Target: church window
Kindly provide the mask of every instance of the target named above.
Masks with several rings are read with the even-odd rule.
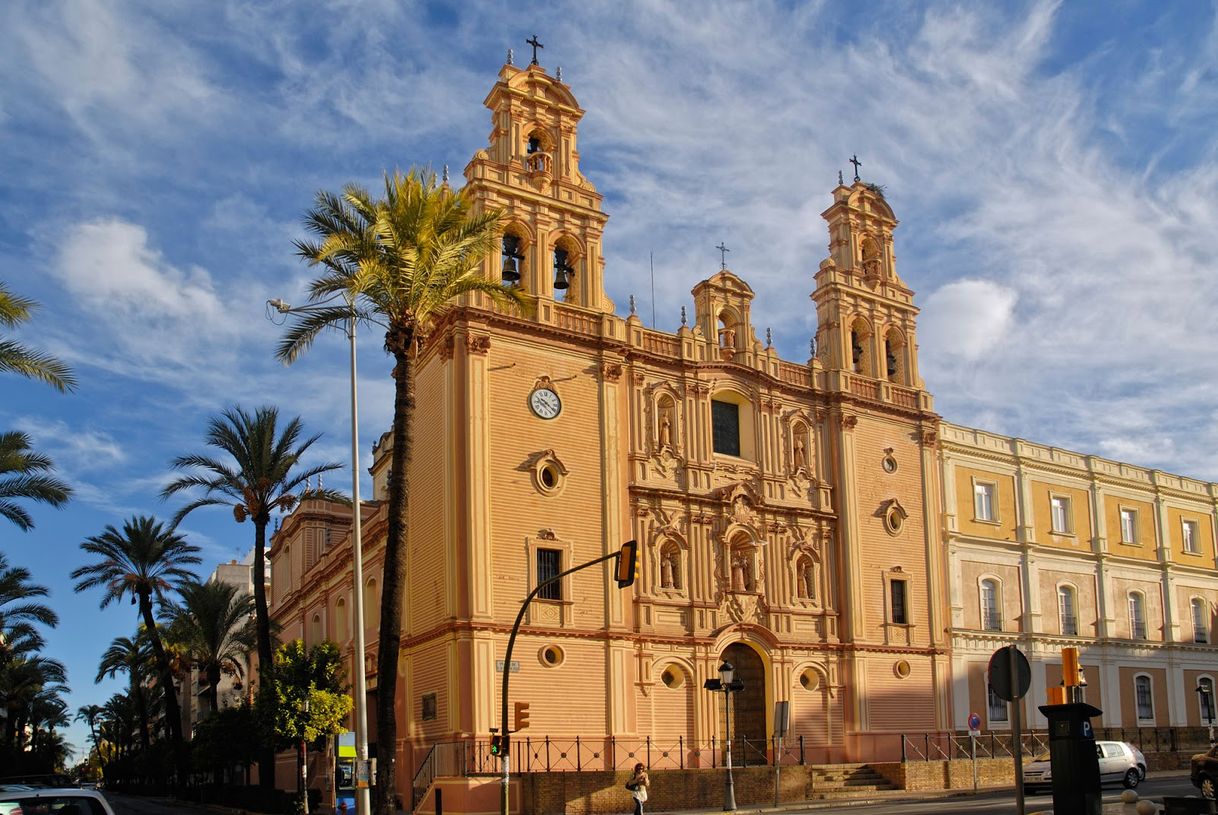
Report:
[[[1131,592],[1128,596],[1130,635],[1132,639],[1144,640],[1148,638],[1148,633],[1146,621],[1144,595],[1139,592]]]
[[[536,563],[537,581],[539,585],[558,576],[561,570],[561,549],[537,548],[536,553]],[[561,581],[556,580],[540,588],[537,596],[541,599],[558,601],[562,599]]]
[[[661,674],[661,679],[664,685],[671,689],[676,689],[682,687],[685,682],[685,672],[680,668],[674,665],[668,665]]]
[[[1209,639],[1208,612],[1208,605],[1204,599],[1195,596],[1190,602],[1193,632],[1193,639],[1195,643],[1208,643]]]
[[[503,237],[501,253],[502,267],[501,277],[504,284],[511,285],[518,284],[522,277],[524,256],[521,247],[521,240],[519,236],[511,232],[506,232]]]
[[[428,693],[421,696],[421,719],[425,721],[434,720],[438,719],[438,706],[436,693]]]
[[[1067,636],[1076,636],[1078,632],[1078,622],[1076,596],[1075,588],[1068,585],[1060,585],[1058,591],[1059,625],[1061,634]]]
[[[1200,554],[1198,531],[1198,525],[1196,521],[1192,520],[1182,520],[1182,539],[1184,552],[1192,554]]]
[[[717,400],[711,400],[712,416],[713,446],[714,452],[739,457],[741,453],[740,440],[740,412],[739,405],[729,402]]]
[[[1121,542],[1128,544],[1134,544],[1138,543],[1137,534],[1137,511],[1133,509],[1122,508],[1120,511],[1120,520]]]
[[[540,650],[538,656],[541,663],[547,667],[556,667],[562,664],[565,658],[562,648],[556,645],[547,645]]]
[[[997,521],[995,509],[995,501],[996,485],[992,483],[980,482],[974,482],[974,519],[980,521],[993,522]]]
[[[1152,721],[1154,717],[1154,703],[1151,677],[1143,674],[1135,677],[1135,698],[1137,713],[1137,718],[1141,721]]]
[[[982,580],[980,586],[981,614],[982,628],[987,631],[1000,631],[1002,627],[999,586],[997,581],[991,578]]]
[[[1066,535],[1071,533],[1071,511],[1070,498],[1066,496],[1051,496],[1051,528],[1053,533]]]
[[[907,581],[903,579],[891,579],[889,583],[889,606],[890,622],[897,625],[907,625],[909,621],[907,590]]]
[[[816,691],[820,684],[820,674],[815,670],[811,668],[807,668],[799,675],[799,681],[802,688],[807,691]]]

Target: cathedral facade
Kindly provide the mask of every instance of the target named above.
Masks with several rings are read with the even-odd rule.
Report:
[[[896,219],[878,190],[861,183],[834,189],[826,219],[830,252],[807,283],[819,320],[813,359],[790,363],[756,335],[749,284],[724,266],[692,288],[691,319],[674,334],[646,328],[636,314],[621,318],[603,288],[601,197],[580,171],[576,129],[582,113],[568,87],[539,68],[507,65],[486,100],[493,121],[488,146],[475,155],[464,172],[479,206],[506,211],[503,251],[485,270],[521,286],[534,305],[527,316],[499,312],[475,298],[448,313],[419,352],[403,645],[397,686],[405,747],[488,735],[499,723],[501,670],[512,670],[510,695],[531,703],[529,736],[662,745],[689,764],[710,763],[710,745],[724,736],[723,696],[702,689],[726,659],[745,685],[733,698],[733,737],[742,749],[767,754],[776,702],[789,703],[790,737],[803,743],[807,760],[840,761],[870,749],[870,733],[939,730],[950,725],[946,569],[938,531],[937,415],[918,375],[913,295],[897,275],[892,240]],[[287,636],[333,640],[349,650],[353,624],[349,546],[343,509],[306,501],[275,534],[271,556],[273,613]],[[641,576],[633,588],[618,590],[609,566],[580,571],[543,591],[527,610],[511,665],[503,665],[506,639],[522,600],[540,580],[615,551],[629,538],[640,542]],[[375,609],[384,506],[365,506],[366,608]],[[375,454],[374,494],[383,496],[387,440]],[[365,619],[370,654],[376,651],[376,620]],[[369,686],[382,693],[386,679],[372,674]]]

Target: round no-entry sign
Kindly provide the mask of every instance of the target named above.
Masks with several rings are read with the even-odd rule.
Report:
[[[968,728],[971,730],[980,730],[981,718],[979,714],[975,712],[971,712],[968,717]]]
[[[1031,670],[1027,659],[1014,645],[997,649],[992,655],[988,665],[989,683],[996,697],[1009,702],[1022,698],[1028,692],[1031,676]]]

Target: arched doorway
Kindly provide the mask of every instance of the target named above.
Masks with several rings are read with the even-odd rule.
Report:
[[[731,731],[733,762],[741,765],[765,763],[767,754],[767,713],[765,708],[766,688],[765,666],[760,656],[754,649],[743,643],[732,643],[723,652],[720,659],[732,663],[735,669],[735,677],[744,683],[743,690],[732,694],[732,714]],[[721,726],[724,721],[720,713]]]

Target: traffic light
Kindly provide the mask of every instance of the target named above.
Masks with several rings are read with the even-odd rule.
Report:
[[[529,726],[529,703],[518,701],[514,703],[514,730],[517,731],[523,730]]]
[[[616,581],[619,588],[625,588],[633,585],[639,576],[639,569],[638,546],[636,540],[630,540],[622,545],[616,565]]]
[[[491,737],[490,753],[494,756],[505,756],[509,754],[510,746],[510,741],[509,736],[496,734]]]

